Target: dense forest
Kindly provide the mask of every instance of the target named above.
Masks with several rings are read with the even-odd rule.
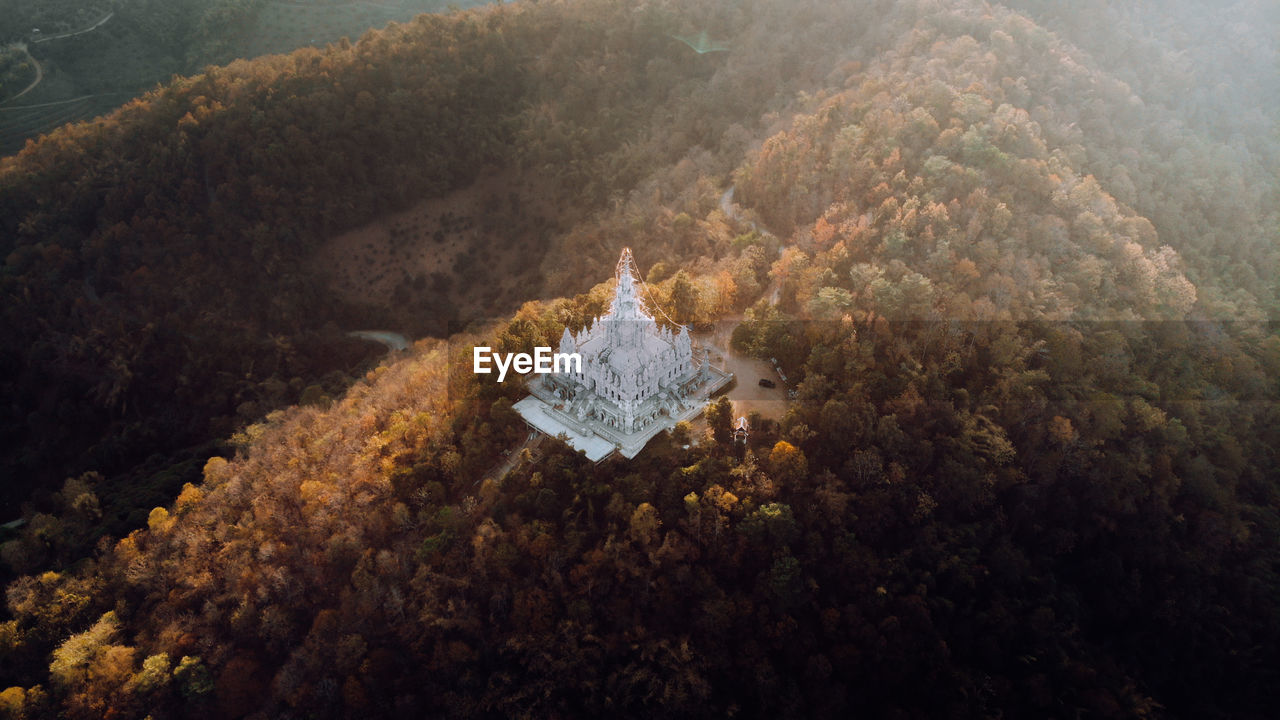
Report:
[[[229,64],[163,86],[105,118],[60,129],[0,163],[0,472],[5,500],[27,521],[0,548],[10,579],[0,649],[0,712],[14,718],[747,716],[752,717],[1270,717],[1280,688],[1280,339],[1276,11],[1262,2],[1170,2],[1164,11],[1096,0],[1068,9],[1035,0],[841,3],[563,0],[422,16],[351,41]],[[511,407],[524,391],[468,372],[472,345],[524,351],[581,328],[605,308],[620,247],[631,246],[664,313],[697,326],[735,317],[734,347],[780,364],[795,395],[780,423],[755,419],[748,444],[731,443],[729,402],[714,401],[701,424],[660,435],[636,459],[592,463],[551,438],[518,451],[528,430]],[[516,194],[489,213],[540,282],[445,318],[427,291],[382,306],[343,299],[311,267],[326,240],[423,201],[465,191],[496,175],[558,190],[536,225]],[[346,330],[382,326],[427,339],[383,360]],[[475,255],[450,282],[492,284],[494,263]],[[679,39],[705,31],[724,51],[701,53]]]

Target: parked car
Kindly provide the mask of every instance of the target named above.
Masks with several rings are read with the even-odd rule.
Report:
[[[761,378],[758,384],[762,387],[768,388],[772,388],[776,387],[776,383],[771,380],[765,378]]]

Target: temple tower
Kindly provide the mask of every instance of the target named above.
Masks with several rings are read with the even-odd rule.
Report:
[[[659,307],[645,308],[644,296],[649,296],[629,248],[624,248],[615,269],[616,286],[607,312],[576,335],[566,328],[560,337],[559,352],[580,354],[582,371],[570,370],[538,377],[528,384],[533,396],[518,402],[515,409],[533,426],[551,435],[563,434],[595,460],[615,449],[626,457],[633,457],[654,434],[700,412],[708,394],[729,381],[729,374],[693,360],[692,335],[681,325],[675,332],[658,324],[651,312],[662,312]]]

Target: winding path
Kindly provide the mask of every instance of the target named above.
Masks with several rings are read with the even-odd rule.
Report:
[[[487,479],[492,479],[499,482],[520,463],[521,453],[526,447],[535,454],[545,436],[541,432],[531,431],[525,435],[522,441],[516,446],[508,450],[505,457],[495,468],[481,476],[472,486],[477,488]],[[535,455],[534,460],[538,460]]]
[[[42,81],[44,76],[42,67],[38,61],[29,51],[25,43],[21,43],[16,46],[23,51],[23,52],[34,66],[36,71],[36,77],[26,88],[4,102],[10,102],[16,100],[31,91]]]
[[[42,82],[44,75],[42,66],[39,62],[30,52],[26,43],[20,43],[15,46],[20,48],[34,66],[36,71],[36,76],[32,83],[20,92],[0,104],[11,102],[27,94]],[[94,31],[114,17],[114,10],[89,27],[76,31],[72,31],[46,37],[34,38],[30,41],[35,44],[71,37]],[[69,100],[28,106],[25,108],[34,108],[81,100],[94,95],[89,95]]]
[[[399,351],[407,349],[410,343],[406,337],[398,333],[387,331],[371,330],[348,332],[348,336],[381,343],[393,351]]]
[[[757,233],[764,236],[777,239],[773,234],[742,214],[737,204],[733,202],[736,186],[731,186],[721,197],[720,206],[723,213],[731,220],[748,226]],[[772,305],[777,305],[780,297],[780,285],[776,279],[771,282],[767,291]],[[781,257],[783,248],[780,241],[777,254]]]
[[[114,11],[108,14],[94,24],[86,28],[76,31],[72,31],[55,35],[33,39],[31,43],[39,43],[71,37],[93,31],[100,27],[111,19],[114,15]]]

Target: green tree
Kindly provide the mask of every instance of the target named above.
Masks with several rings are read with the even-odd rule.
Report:
[[[208,696],[214,689],[214,683],[208,670],[198,656],[183,656],[173,672],[173,678],[177,682],[183,697],[192,700],[197,700]]]
[[[726,396],[722,396],[707,408],[707,420],[714,442],[723,446],[732,442],[733,434],[733,412],[732,403]]]
[[[698,304],[698,296],[696,288],[684,270],[679,270],[672,281],[671,296],[674,318],[679,323],[688,324],[696,319]]]

